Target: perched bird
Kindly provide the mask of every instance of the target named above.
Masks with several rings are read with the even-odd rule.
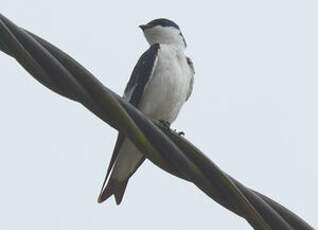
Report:
[[[144,25],[140,25],[145,37],[150,45],[150,48],[142,55],[134,68],[129,81],[124,92],[123,98],[136,107],[146,115],[153,119],[163,122],[168,127],[176,118],[182,106],[188,99],[192,93],[194,70],[193,64],[189,57],[185,56],[185,49],[187,45],[178,25],[169,19],[156,19]],[[143,162],[145,158],[144,154],[139,151],[131,141],[119,132],[117,140],[102,189],[97,202],[102,202],[114,194],[117,205],[121,203],[127,183],[129,179]]]

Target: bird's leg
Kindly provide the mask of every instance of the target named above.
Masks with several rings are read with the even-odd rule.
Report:
[[[170,130],[170,127],[171,123],[167,121],[163,120],[159,120],[160,123],[165,129]]]
[[[170,128],[171,124],[170,122],[163,120],[159,120],[160,123],[163,127],[164,128],[171,132],[172,130]],[[176,129],[173,130],[175,132],[180,136],[184,136],[185,134],[183,131],[179,132],[178,133]]]

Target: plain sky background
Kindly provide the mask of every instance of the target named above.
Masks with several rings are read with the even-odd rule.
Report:
[[[17,24],[48,40],[75,58],[111,89],[118,93],[122,93],[137,59],[148,46],[138,26],[158,17],[172,18],[181,28],[188,44],[187,54],[193,59],[196,71],[194,90],[191,98],[185,105],[173,127],[184,131],[189,139],[222,169],[244,184],[274,199],[302,217],[314,227],[318,227],[318,170],[316,166],[318,159],[318,89],[318,2],[305,0],[231,1],[92,1],[61,0],[51,1],[29,0],[22,1],[2,0],[0,12]],[[0,52],[0,98],[1,108],[0,131],[0,219],[0,229],[77,229],[252,229],[245,220],[224,209],[191,184],[171,176],[147,160],[129,182],[122,204],[117,206],[112,198],[99,205],[97,199],[116,138],[116,132],[80,105],[53,93],[37,82],[13,59]]]

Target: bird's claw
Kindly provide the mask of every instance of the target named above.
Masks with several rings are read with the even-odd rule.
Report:
[[[176,133],[180,136],[184,136],[186,134],[182,131]]]
[[[175,128],[174,131],[174,132],[178,134],[180,136],[184,136],[186,134],[182,131],[178,132]]]
[[[170,128],[170,124],[171,126],[170,122],[163,120],[159,120],[159,121],[163,128],[167,129],[169,132],[173,132],[172,131]],[[186,134],[182,131],[180,132],[179,133],[176,129],[172,130],[180,136],[184,136]]]
[[[170,122],[162,120],[159,120],[160,124],[165,128],[168,130],[170,130],[170,124],[171,126]]]

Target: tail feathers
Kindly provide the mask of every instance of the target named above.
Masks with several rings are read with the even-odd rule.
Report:
[[[100,203],[104,201],[114,194],[117,205],[119,205],[121,202],[123,198],[124,194],[128,181],[128,179],[122,182],[112,178],[111,177],[105,189],[100,195],[98,199],[99,204]]]

